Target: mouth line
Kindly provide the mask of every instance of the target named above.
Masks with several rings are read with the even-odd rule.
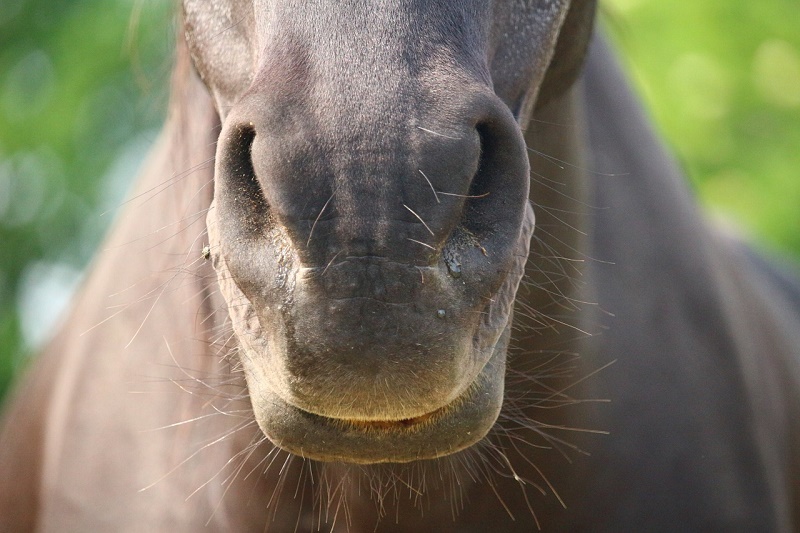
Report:
[[[393,419],[367,419],[340,417],[323,415],[309,411],[290,402],[285,402],[289,406],[318,424],[322,424],[332,429],[345,433],[382,433],[413,432],[434,425],[469,400],[479,386],[477,380],[473,380],[467,387],[452,400],[446,404],[429,412],[417,416]]]
[[[446,405],[428,413],[419,416],[394,420],[368,420],[341,418],[335,418],[315,415],[322,419],[339,426],[343,429],[347,429],[365,431],[375,430],[386,431],[401,431],[414,429],[432,422],[448,410],[458,399]]]

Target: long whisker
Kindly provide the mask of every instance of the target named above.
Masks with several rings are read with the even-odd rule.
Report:
[[[446,196],[450,196],[464,198],[482,198],[486,197],[490,195],[490,193],[488,192],[478,195],[466,195],[454,193],[450,193],[440,191],[437,193]]]
[[[410,212],[422,223],[429,233],[433,236],[435,236],[435,234],[428,225],[421,217],[419,214],[418,214],[408,206],[405,204],[403,204],[404,209],[405,208]]]
[[[420,169],[418,171],[424,178],[430,187],[433,193],[437,203],[441,203],[437,192],[430,180],[424,172]]]
[[[328,199],[325,203],[314,221],[310,230],[306,245],[307,246],[309,245],[315,228],[323,213],[331,201],[334,197],[335,193],[328,198]]]
[[[461,140],[461,138],[459,137],[454,137],[443,134],[423,127],[417,126],[418,129],[437,136],[453,140]]]
[[[421,245],[434,251],[436,251],[436,248],[428,244],[411,238],[407,238],[407,240]]]

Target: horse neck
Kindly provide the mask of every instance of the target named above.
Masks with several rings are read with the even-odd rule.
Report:
[[[710,231],[687,186],[682,171],[657,137],[607,43],[600,36],[592,42],[582,79],[568,93],[535,114],[526,134],[531,160],[531,199],[536,215],[536,229],[526,272],[527,284],[520,289],[516,307],[512,367],[533,360],[532,367],[539,369],[549,355],[553,360],[550,366],[571,361],[571,372],[561,371],[553,386],[562,388],[611,362],[601,357],[611,353],[610,340],[622,344],[645,331],[626,331],[620,326],[607,327],[615,314],[643,315],[643,306],[664,307],[664,292],[691,294],[719,315],[720,322],[728,319],[723,286],[731,274],[730,246]]]
[[[205,221],[213,193],[213,159],[218,120],[207,92],[188,68],[181,73],[179,64],[170,118],[119,215],[63,328],[41,357],[46,361],[58,361],[48,393],[43,493],[48,495],[42,521],[61,520],[69,530],[70,509],[61,507],[71,486],[106,487],[108,471],[116,472],[114,490],[145,489],[130,500],[130,510],[143,525],[161,513],[183,514],[181,520],[201,526],[209,518],[204,509],[215,508],[221,499],[211,489],[201,490],[188,505],[169,507],[171,493],[186,496],[204,487],[238,450],[245,448],[256,431],[235,431],[246,417],[246,398],[240,398],[244,381],[229,371],[232,362],[225,358],[225,311],[213,288],[217,278],[202,254],[206,230]],[[145,454],[151,459],[136,469],[125,468],[131,459]],[[226,520],[224,508],[214,516],[215,521]],[[236,412],[238,416],[221,416],[225,412]],[[218,438],[220,444],[204,446]]]
[[[559,98],[549,102],[546,107],[537,110],[525,132],[531,169],[531,184],[529,198],[534,210],[536,222],[524,280],[517,299],[518,305],[515,311],[514,324],[517,331],[513,337],[516,342],[532,343],[544,349],[552,343],[563,344],[566,336],[573,343],[586,336],[582,327],[584,303],[589,297],[586,293],[590,288],[582,278],[586,262],[591,260],[588,251],[588,236],[591,208],[588,204],[589,185],[586,168],[585,124],[579,87],[574,87]]]
[[[536,228],[523,286],[518,293],[507,381],[506,407],[499,424],[518,429],[520,441],[552,449],[531,451],[545,477],[569,504],[581,499],[591,476],[581,451],[592,452],[608,444],[592,430],[621,431],[612,424],[620,415],[620,396],[646,397],[646,391],[634,390],[647,381],[629,375],[630,367],[665,364],[661,346],[646,345],[646,325],[632,331],[613,316],[640,316],[644,305],[659,307],[665,299],[657,293],[686,280],[689,292],[708,295],[708,302],[717,299],[714,259],[718,247],[691,198],[680,171],[654,133],[603,39],[594,39],[582,79],[569,92],[536,112],[526,132],[531,168],[531,198],[536,216]],[[608,367],[619,357],[627,368]]]
[[[592,333],[594,294],[586,272],[586,264],[593,260],[588,250],[592,207],[589,203],[590,182],[588,178],[584,112],[580,85],[576,85],[559,98],[553,100],[535,113],[525,133],[531,168],[531,185],[529,198],[535,213],[536,223],[525,274],[517,295],[509,354],[509,366],[507,382],[507,401],[514,402],[514,393],[524,395],[532,386],[539,387],[545,383],[555,391],[572,385],[586,374],[583,358],[586,342]],[[539,407],[549,407],[571,400],[566,395],[556,394]]]
[[[591,277],[595,280],[597,300],[608,312],[602,337],[591,341],[611,357],[618,357],[622,362],[603,378],[606,396],[615,400],[606,410],[605,429],[630,441],[647,442],[646,428],[657,416],[662,433],[674,435],[659,444],[668,450],[651,449],[649,455],[628,464],[631,471],[642,470],[650,457],[666,456],[677,440],[689,448],[697,435],[714,436],[722,448],[737,439],[751,439],[760,459],[780,473],[787,469],[773,454],[777,433],[794,424],[798,405],[793,392],[800,381],[798,361],[784,355],[797,353],[798,331],[785,320],[792,308],[782,291],[767,278],[772,266],[756,266],[736,240],[711,230],[694,201],[679,167],[658,140],[605,43],[595,42],[587,64],[585,90],[591,165],[614,176],[598,175],[592,179],[592,202],[602,208],[592,213],[591,253],[604,262],[591,263]],[[696,405],[725,414],[705,421],[702,429],[686,430],[681,404],[690,393]],[[781,494],[782,474],[771,475],[772,494]],[[751,487],[759,487],[758,472],[752,472]],[[744,425],[741,420],[754,420],[753,425]]]

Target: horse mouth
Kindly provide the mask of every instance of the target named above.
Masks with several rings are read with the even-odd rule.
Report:
[[[469,388],[452,402],[431,412],[418,416],[400,419],[372,420],[353,419],[329,417],[312,413],[308,413],[310,416],[318,418],[320,423],[329,424],[335,427],[339,427],[342,431],[379,432],[394,432],[413,431],[430,424],[435,423],[437,419],[442,417],[456,404],[463,401],[463,397],[469,395]]]
[[[448,408],[445,406],[432,412],[420,416],[397,420],[368,420],[346,419],[339,419],[342,425],[353,429],[366,431],[375,430],[384,430],[388,431],[397,430],[407,430],[412,429],[421,424],[424,424],[433,419],[439,413]]]
[[[251,396],[255,415],[261,429],[270,441],[281,449],[308,459],[327,462],[340,462],[358,464],[401,463],[439,458],[468,448],[485,437],[496,421],[502,403],[505,360],[501,357],[492,357],[481,373],[460,395],[444,406],[418,416],[391,420],[370,420],[354,418],[335,418],[312,413],[284,400],[278,395],[262,389],[256,397]]]

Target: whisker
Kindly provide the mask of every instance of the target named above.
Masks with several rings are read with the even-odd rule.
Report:
[[[331,201],[334,197],[335,193],[328,198],[328,199],[325,203],[314,221],[310,230],[306,245],[307,246],[309,245],[315,228],[320,218],[327,207]]]
[[[432,236],[435,236],[435,234],[428,225],[421,217],[421,216],[405,204],[402,204],[404,208],[405,208],[415,216],[423,225]]]
[[[418,129],[437,136],[453,140],[461,140],[461,137],[454,137],[450,136],[419,126],[417,126]]]
[[[414,242],[421,245],[434,251],[436,251],[436,248],[428,244],[411,238],[407,238],[408,241]]]
[[[490,195],[490,191],[479,195],[466,195],[439,191],[438,193],[445,196],[450,196],[464,198],[482,198],[486,197]]]
[[[418,171],[424,178],[430,187],[433,193],[437,203],[441,203],[437,192],[430,180],[424,172],[420,169]]]
[[[562,170],[567,166],[593,174],[606,177],[612,177],[627,176],[631,173],[605,173],[584,168],[539,151],[527,146],[527,150],[549,161]]]

